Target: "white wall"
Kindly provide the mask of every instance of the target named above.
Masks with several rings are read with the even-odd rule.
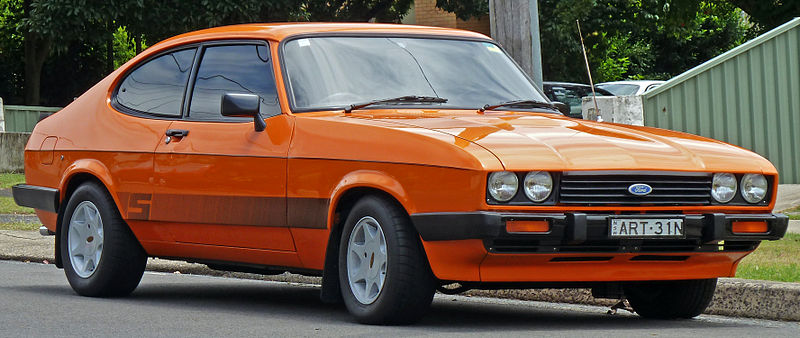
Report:
[[[595,106],[592,96],[582,98],[582,117],[587,120],[598,121],[598,114],[602,121],[607,122],[636,125],[643,126],[643,103],[642,96],[600,96],[596,97],[599,113],[595,111]]]

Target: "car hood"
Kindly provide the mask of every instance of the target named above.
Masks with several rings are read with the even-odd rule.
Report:
[[[474,143],[488,150],[498,158],[506,170],[647,170],[753,172],[774,173],[776,169],[766,159],[747,150],[722,142],[689,134],[654,128],[573,119],[550,113],[490,112],[479,114],[474,111],[399,110],[368,110],[354,113],[351,117],[375,120],[441,132],[452,136],[454,144],[462,147]]]

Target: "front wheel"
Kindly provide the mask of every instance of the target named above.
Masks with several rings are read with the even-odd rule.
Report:
[[[631,283],[624,286],[625,295],[633,308],[639,315],[645,318],[663,319],[692,318],[702,313],[711,302],[716,287],[717,279],[690,280],[637,282]]]
[[[418,236],[407,215],[391,201],[377,196],[367,196],[357,202],[347,217],[341,237],[339,257],[339,274],[341,290],[345,305],[359,322],[370,324],[405,324],[419,320],[431,304],[434,292],[434,279],[431,273]]]
[[[146,265],[147,256],[134,236],[120,216],[112,199],[103,187],[95,183],[89,182],[81,185],[75,190],[68,201],[60,231],[60,240],[61,256],[65,258],[64,271],[71,286],[79,295],[97,297],[122,296],[130,294],[140,282]]]

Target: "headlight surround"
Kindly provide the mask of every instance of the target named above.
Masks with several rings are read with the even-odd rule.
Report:
[[[716,173],[713,175],[711,192],[712,197],[717,201],[721,203],[726,203],[732,200],[736,194],[737,188],[737,180],[734,174],[728,173]]]
[[[762,201],[766,197],[768,189],[768,182],[765,176],[760,174],[745,174],[741,180],[741,196],[749,203],[757,203]]]
[[[531,171],[524,177],[523,186],[525,194],[531,201],[540,203],[546,200],[551,194],[553,187],[553,180],[550,173],[545,171]]]
[[[518,179],[516,174],[508,171],[504,171],[502,172],[495,172],[489,175],[488,186],[488,190],[491,197],[496,200],[502,202],[506,202],[512,199],[516,195],[518,188]]]

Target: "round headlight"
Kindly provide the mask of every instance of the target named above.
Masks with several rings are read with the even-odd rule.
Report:
[[[737,190],[737,182],[736,178],[733,174],[729,173],[717,173],[713,175],[711,194],[713,198],[717,201],[722,203],[726,203],[733,199]]]
[[[496,172],[489,175],[488,189],[491,197],[498,201],[503,202],[511,200],[516,194],[518,187],[518,179],[515,173],[505,171],[501,172]]]
[[[527,174],[524,179],[524,192],[529,199],[535,202],[544,202],[549,196],[553,187],[553,181],[551,176],[548,172],[542,171],[532,171]]]
[[[741,195],[748,203],[757,203],[763,200],[766,196],[768,188],[768,183],[764,175],[758,174],[745,174],[741,181]]]

